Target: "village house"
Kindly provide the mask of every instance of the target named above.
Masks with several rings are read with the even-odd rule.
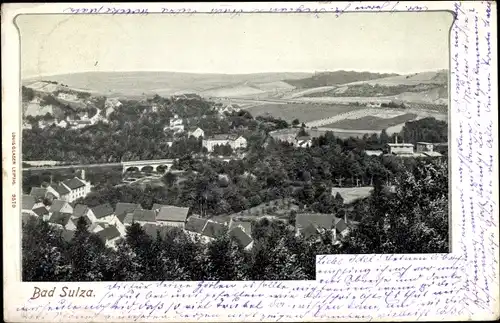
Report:
[[[225,233],[226,229],[226,228],[223,224],[209,220],[207,220],[202,232],[202,236],[207,237],[209,241],[212,240]]]
[[[120,202],[116,204],[114,213],[118,220],[124,225],[125,218],[127,214],[132,213],[137,209],[142,209],[142,207],[140,204]]]
[[[21,202],[21,208],[22,212],[25,212],[32,215],[36,215],[33,211],[33,210],[35,206],[36,202],[34,197],[30,195],[22,195]]]
[[[178,115],[174,115],[174,117],[169,120],[169,125],[163,128],[164,131],[171,130],[177,133],[179,132],[183,132],[184,130],[184,126],[182,118],[178,118],[180,117]]]
[[[413,157],[414,153],[414,145],[410,143],[398,143],[398,139],[396,135],[395,139],[395,143],[388,143],[387,145],[388,149],[388,153],[391,154],[401,157]]]
[[[434,145],[433,143],[423,142],[417,142],[416,148],[416,152],[424,156],[422,157],[440,157],[443,155],[442,154],[436,151],[434,151]]]
[[[43,201],[43,199],[45,199],[47,193],[47,189],[42,187],[33,187],[31,190],[29,195],[34,197],[37,202],[39,201]]]
[[[96,233],[98,236],[104,243],[106,247],[111,248],[116,250],[118,241],[122,238],[121,234],[117,228],[118,227],[112,226],[114,225],[110,225],[102,230],[101,230]]]
[[[28,130],[32,129],[32,125],[29,123],[25,121],[23,121],[22,128],[24,131],[25,129]]]
[[[156,219],[157,225],[164,226],[172,226],[179,227],[184,229],[186,220],[189,212],[189,208],[184,207],[168,206],[162,206],[156,214]]]
[[[219,134],[203,140],[202,144],[209,152],[213,151],[216,146],[220,146],[229,145],[233,150],[247,148],[247,140],[242,136],[231,134]]]
[[[68,202],[72,202],[79,198],[83,198],[91,192],[91,183],[85,180],[85,170],[81,170],[81,179],[77,177],[63,181],[64,182],[60,183],[70,190]]]
[[[65,186],[64,185],[51,183],[47,186],[46,187],[46,193],[45,197],[49,199],[50,200],[58,199],[63,200],[70,202],[70,193],[71,191]]]
[[[245,232],[240,226],[238,226],[229,231],[229,235],[236,240],[239,245],[245,250],[250,250],[253,246],[253,240],[250,235]]]
[[[135,209],[133,213],[128,213],[125,217],[124,221],[124,225],[127,226],[134,224],[132,223],[137,223],[142,226],[146,224],[155,224],[156,226],[156,214],[154,211],[150,210],[145,210],[141,208],[142,209]]]
[[[72,214],[71,213],[61,212],[56,211],[56,212],[51,213],[49,220],[48,218],[48,223],[53,226],[61,228],[68,230],[76,230],[76,224],[71,218]]]
[[[295,146],[301,148],[307,148],[311,147],[312,143],[312,140],[310,136],[299,136],[301,137],[296,137],[295,142]]]
[[[189,129],[188,134],[188,136],[194,136],[195,138],[204,137],[204,131],[200,128],[198,127],[194,129]]]
[[[197,239],[198,238],[203,242],[207,242],[210,240],[207,238],[203,238],[202,233],[208,220],[200,218],[196,216],[190,216],[187,220],[187,221],[184,228],[185,232],[193,239]]]
[[[92,221],[90,222],[106,223],[112,225],[115,223],[116,219],[113,208],[108,204],[106,203],[107,204],[102,204],[92,208],[87,212],[87,216]]]
[[[51,205],[49,209],[49,219],[52,218],[53,213],[57,213],[56,212],[60,213],[69,214],[71,215],[73,212],[73,208],[67,201],[61,200],[54,200]]]
[[[346,235],[348,231],[348,227],[344,219],[340,219],[331,214],[322,214],[314,213],[310,214],[304,213],[306,214],[296,214],[296,235],[302,235],[306,238],[310,238],[315,236],[320,233],[327,231],[331,231],[335,240],[339,239],[341,237]]]
[[[47,207],[43,206],[34,207],[32,211],[35,215],[42,219],[47,218],[48,218],[49,211],[48,211]]]
[[[77,219],[81,217],[85,217],[91,222],[95,222],[89,217],[89,213],[90,209],[85,205],[81,204],[76,204],[73,210],[73,216],[71,216],[75,219]],[[95,221],[95,216],[94,219]]]
[[[240,227],[244,232],[250,236],[251,236],[252,230],[251,232],[252,225],[250,221],[236,221],[232,216],[229,222],[229,229],[230,231],[238,227]]]

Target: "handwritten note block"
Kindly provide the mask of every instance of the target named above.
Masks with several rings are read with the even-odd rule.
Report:
[[[18,289],[9,300],[11,320],[20,321],[181,321],[364,321],[376,320],[493,319],[498,315],[499,296],[498,275],[498,185],[497,116],[496,16],[493,2],[471,2],[421,3],[383,2],[322,3],[295,5],[280,3],[242,6],[184,7],[179,4],[171,6],[148,4],[105,6],[63,5],[58,12],[70,14],[195,14],[201,12],[236,15],[256,12],[309,13],[328,19],[359,11],[419,11],[445,9],[457,16],[450,34],[451,57],[450,62],[450,129],[452,228],[452,254],[404,255],[339,255],[317,256],[317,281],[195,282],[26,283],[9,286]],[[41,290],[52,291],[52,296],[36,297],[35,286]],[[68,289],[79,295],[85,290],[84,296],[68,297]]]

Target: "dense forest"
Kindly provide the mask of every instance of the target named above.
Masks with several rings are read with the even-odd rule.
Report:
[[[338,244],[333,244],[331,234],[325,233],[306,239],[295,235],[293,227],[283,222],[264,219],[253,222],[254,247],[248,251],[244,250],[226,234],[222,234],[207,244],[192,239],[176,228],[154,236],[147,235],[140,226],[135,224],[127,228],[127,237],[121,241],[116,251],[105,247],[96,235],[87,232],[85,221],[79,221],[74,236],[70,239],[64,239],[62,232],[35,218],[23,222],[22,261],[23,281],[56,281],[191,280],[294,280],[315,279],[315,256],[321,254],[358,253],[425,253],[448,252],[448,204],[447,165],[443,163],[423,162],[415,166],[412,171],[399,172],[395,179],[396,191],[392,193],[381,185],[375,185],[375,190],[362,206],[354,210],[364,220]]]

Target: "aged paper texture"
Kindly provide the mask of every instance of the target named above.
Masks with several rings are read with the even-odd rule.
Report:
[[[4,270],[4,313],[7,322],[140,322],[493,320],[499,317],[498,212],[498,129],[496,3],[489,1],[437,2],[201,3],[112,3],[8,4],[2,6],[2,139]]]

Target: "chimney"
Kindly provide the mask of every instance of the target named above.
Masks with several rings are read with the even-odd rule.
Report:
[[[395,138],[395,142],[397,145],[398,141],[398,137],[396,134]]]
[[[344,211],[344,220],[347,225],[347,211]]]
[[[82,169],[81,174],[81,179],[84,180],[85,180],[85,171],[86,170]]]
[[[54,183],[53,182],[53,176],[51,173],[50,178],[50,184]]]

